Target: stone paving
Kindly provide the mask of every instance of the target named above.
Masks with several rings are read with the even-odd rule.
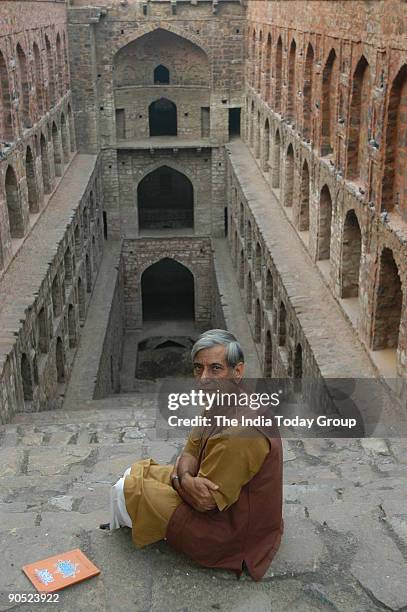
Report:
[[[354,378],[375,377],[377,373],[365,350],[324,281],[275,196],[270,189],[246,145],[238,139],[226,146],[231,164],[236,175],[244,197],[250,203],[250,209],[257,226],[261,228],[262,239],[278,271],[292,307],[300,324],[322,376],[326,378],[345,377]]]
[[[67,386],[64,401],[64,408],[73,409],[84,400],[92,399],[105,339],[105,335],[110,313],[117,280],[121,249],[121,241],[107,241],[104,246],[104,253],[89,305],[88,310],[88,315],[82,330],[70,378],[70,382]]]
[[[110,533],[98,530],[98,524],[107,520],[109,487],[134,460],[150,456],[161,462],[172,462],[182,446],[182,439],[164,439],[157,437],[154,388],[146,382],[141,393],[85,402],[79,409],[15,415],[14,422],[0,428],[0,504],[3,569],[0,575],[0,610],[11,609],[5,594],[11,591],[32,592],[33,588],[20,569],[22,565],[79,546],[101,569],[101,575],[61,592],[57,610],[77,612],[84,610],[117,611],[292,610],[331,610],[362,611],[407,609],[407,530],[406,485],[407,446],[401,439],[324,439],[284,440],[284,515],[286,528],[282,546],[263,582],[255,583],[245,575],[238,582],[233,573],[201,568],[173,551],[164,541],[139,550],[133,546],[128,528]],[[14,605],[13,610],[40,610],[40,605]]]

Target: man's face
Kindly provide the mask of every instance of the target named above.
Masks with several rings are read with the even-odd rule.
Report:
[[[243,374],[244,363],[239,363],[233,368],[229,367],[226,360],[226,347],[222,345],[217,345],[210,348],[200,350],[196,355],[193,364],[194,375],[199,383],[199,386],[206,389],[210,388],[217,389],[226,385],[228,380],[235,383],[240,382]]]

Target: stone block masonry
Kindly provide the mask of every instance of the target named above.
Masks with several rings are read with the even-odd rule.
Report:
[[[126,330],[140,329],[143,323],[142,314],[142,297],[141,290],[143,273],[152,265],[167,259],[174,260],[180,264],[193,275],[195,320],[197,326],[209,325],[212,319],[212,294],[214,290],[212,282],[213,266],[210,238],[167,237],[169,238],[141,238],[136,240],[124,239],[122,253],[124,265],[124,318]],[[183,305],[180,300],[179,307]]]
[[[244,138],[282,208],[305,245],[308,253],[350,322],[356,335],[364,344],[380,375],[389,378],[398,376],[405,377],[407,372],[407,266],[407,212],[405,159],[406,115],[404,111],[407,82],[405,15],[405,3],[392,0],[369,4],[361,2],[252,2],[248,3],[246,49],[246,97],[244,125]]]
[[[0,325],[1,333],[0,356],[0,420],[5,423],[18,411],[36,411],[60,406],[66,383],[69,378],[76,349],[103,251],[102,207],[103,203],[101,188],[100,165],[94,156],[77,155],[52,197],[46,214],[41,217],[25,241],[18,254],[0,281]]]

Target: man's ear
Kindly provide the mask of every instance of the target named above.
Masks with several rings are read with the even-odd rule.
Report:
[[[239,362],[235,367],[233,373],[234,378],[238,383],[242,379],[244,370],[244,362]]]

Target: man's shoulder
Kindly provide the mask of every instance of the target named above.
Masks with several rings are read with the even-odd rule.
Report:
[[[209,440],[211,448],[219,445],[230,448],[246,448],[248,449],[256,447],[263,448],[268,451],[270,447],[268,437],[254,427],[238,426],[226,428],[212,436]]]

